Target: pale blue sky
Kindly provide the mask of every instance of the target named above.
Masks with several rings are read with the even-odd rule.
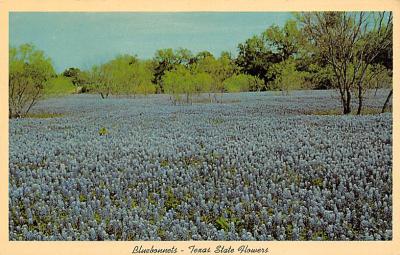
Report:
[[[39,13],[25,12],[15,12],[9,14],[10,22],[10,45],[15,46],[25,43],[32,43],[52,58],[56,70],[60,72],[69,67],[89,68],[94,64],[102,63],[120,54],[135,54],[144,59],[152,58],[157,49],[166,48],[177,48],[182,47],[190,49],[195,53],[203,50],[207,50],[218,56],[222,50],[227,50],[236,56],[237,50],[237,45],[253,35],[259,34],[272,24],[283,25],[287,19],[292,17],[290,13],[264,12],[255,12],[247,13],[233,12],[229,13],[213,12],[178,13],[55,13],[43,12]]]

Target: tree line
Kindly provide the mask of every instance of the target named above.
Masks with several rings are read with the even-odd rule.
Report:
[[[227,92],[236,92],[278,90],[285,92],[296,89],[335,89],[339,92],[343,115],[351,112],[351,102],[355,99],[358,103],[357,114],[361,113],[366,92],[371,89],[391,88],[392,75],[393,21],[391,12],[309,12],[297,13],[281,27],[272,25],[263,32],[248,39],[237,46],[237,54],[235,58],[230,52],[222,52],[218,57],[207,51],[203,51],[196,54],[185,48],[157,50],[151,60],[141,60],[135,55],[120,55],[109,61],[86,70],[70,67],[59,76],[66,77],[72,82],[78,92],[99,93],[102,98],[106,98],[110,95],[131,95],[159,93],[170,94],[173,103],[191,103],[193,95],[201,93],[208,93],[211,101],[221,102],[217,95]],[[15,117],[27,112],[39,99],[48,80],[56,76],[50,60],[44,53],[31,45],[25,44],[17,48],[10,47],[10,64],[9,82],[10,116]],[[385,111],[392,94],[391,90],[381,111]]]

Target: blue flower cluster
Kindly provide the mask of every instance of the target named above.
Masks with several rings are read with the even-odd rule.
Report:
[[[105,100],[93,95],[80,95],[46,100],[37,105],[34,111],[50,111],[62,113],[62,117],[43,119],[10,119],[9,139],[9,240],[390,240],[392,236],[392,114],[356,116],[320,116],[303,114],[308,111],[340,107],[333,91],[294,92],[291,96],[282,96],[273,92],[232,94],[224,95],[222,104],[201,104],[173,106],[166,95],[152,95],[141,98],[112,98]],[[379,106],[385,99],[383,92],[365,103],[370,107]]]

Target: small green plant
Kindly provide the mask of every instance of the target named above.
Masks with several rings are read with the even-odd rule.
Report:
[[[299,238],[300,241],[306,241],[307,239],[307,231],[304,227],[300,233]]]
[[[156,200],[154,198],[154,194],[156,193],[151,193],[148,195],[148,199],[149,203],[155,205],[156,204]]]
[[[103,136],[108,134],[109,132],[108,131],[105,127],[101,127],[103,128],[100,128],[98,132],[100,136]]]
[[[291,239],[293,235],[293,226],[292,224],[288,224],[286,229],[286,233],[288,237],[288,239]]]
[[[161,229],[163,228],[158,228],[157,230],[157,234],[159,238],[160,236],[161,240],[165,240],[166,234],[165,230]]]
[[[94,214],[94,218],[98,224],[101,222],[101,217],[99,213],[95,212]]]
[[[87,200],[87,198],[82,194],[80,194],[79,198],[80,202],[86,202]]]
[[[228,231],[229,229],[229,224],[227,220],[227,219],[222,216],[220,217],[216,220],[216,222],[219,228],[225,230],[223,231]]]
[[[323,182],[322,178],[315,178],[317,179],[313,179],[312,182],[312,183],[314,186],[323,187]]]
[[[169,165],[169,161],[165,159],[161,161],[160,164],[161,167],[167,167]]]
[[[179,206],[180,202],[179,201],[175,196],[173,193],[172,188],[169,188],[166,193],[167,197],[165,202],[165,206],[167,210],[171,209],[175,209]]]
[[[318,240],[316,239],[320,238],[325,241],[326,240],[328,240],[328,236],[326,232],[321,230],[319,231],[318,231],[314,233],[313,234],[311,238],[313,240]]]

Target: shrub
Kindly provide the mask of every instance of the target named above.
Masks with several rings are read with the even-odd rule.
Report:
[[[254,76],[245,74],[241,74],[237,75],[234,75],[230,77],[223,82],[224,87],[226,92],[244,92],[252,90],[261,90],[264,86],[264,84],[262,80]]]
[[[272,70],[276,77],[274,81],[270,83],[271,88],[286,92],[288,94],[290,90],[303,89],[307,87],[307,79],[309,73],[296,70],[296,61],[290,58],[284,61],[273,65]]]
[[[50,58],[46,57],[42,51],[38,50],[31,44],[24,44],[16,48],[10,46],[9,53],[9,117],[18,117],[23,114],[27,114],[33,105],[42,97],[45,84],[54,74],[54,70]]]
[[[104,127],[103,127],[101,128],[100,128],[99,132],[98,132],[100,136],[103,136],[108,134],[108,130]]]
[[[53,78],[52,78],[48,81],[44,87],[44,95],[47,96],[55,96],[71,94],[75,92],[75,87],[70,79],[66,77],[62,76],[58,76]]]

